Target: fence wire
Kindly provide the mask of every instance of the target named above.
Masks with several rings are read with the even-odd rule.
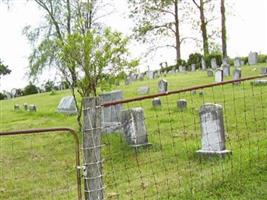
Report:
[[[140,107],[144,112],[144,122],[148,139],[147,144],[139,148],[131,146],[125,135],[132,131],[121,128],[113,133],[103,133],[102,138],[102,156],[104,160],[103,169],[103,177],[105,188],[105,199],[137,200],[142,199],[258,199],[264,199],[267,194],[264,184],[266,179],[267,143],[267,91],[266,86],[256,86],[249,80],[244,80],[238,83],[232,83],[194,88],[166,95],[158,95],[161,101],[161,106],[152,107],[152,99],[156,97],[155,95],[145,98],[139,98],[103,104],[103,108],[121,104],[124,110]],[[228,154],[217,155],[196,153],[202,148],[203,135],[200,123],[210,123],[207,121],[201,122],[200,109],[205,103],[218,104],[222,106],[225,140],[225,150],[229,150]],[[213,126],[206,124],[209,133],[218,131],[222,129],[221,124],[217,123]],[[177,107],[177,101],[182,99],[187,101],[187,106],[184,110]],[[122,117],[117,111],[118,117]],[[205,141],[208,143],[213,141]]]

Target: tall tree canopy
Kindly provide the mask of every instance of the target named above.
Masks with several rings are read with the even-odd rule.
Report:
[[[8,69],[8,66],[3,64],[0,58],[0,77],[11,73],[11,71],[12,70]]]

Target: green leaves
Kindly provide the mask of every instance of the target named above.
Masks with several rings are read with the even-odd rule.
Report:
[[[2,75],[6,75],[11,73],[11,71],[12,70],[8,69],[8,66],[3,64],[0,58],[0,78]]]

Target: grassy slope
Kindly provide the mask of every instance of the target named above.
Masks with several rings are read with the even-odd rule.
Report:
[[[135,152],[124,143],[119,134],[104,136],[103,140],[107,147],[102,151],[106,160],[104,167],[106,187],[106,194],[112,199],[119,197],[123,199],[221,199],[264,199],[266,194],[266,188],[263,184],[266,180],[266,136],[266,120],[263,116],[267,113],[266,89],[260,87],[253,90],[248,83],[238,87],[228,86],[206,89],[204,97],[194,96],[188,93],[166,97],[162,98],[163,108],[158,110],[152,110],[150,100],[123,105],[125,108],[140,106],[144,107],[149,140],[154,145],[150,148]],[[71,137],[55,136],[45,136],[31,137],[18,136],[22,138],[0,138],[0,166],[5,166],[0,169],[0,177],[6,181],[0,183],[0,199],[33,199],[37,197],[45,199],[61,199],[57,196],[59,192],[63,199],[72,199],[75,194],[75,186],[73,150]],[[69,91],[61,91],[54,95],[44,94],[22,97],[11,100],[0,101],[0,130],[12,130],[32,128],[68,126],[77,129],[75,116],[68,117],[54,112],[62,96],[70,95]],[[232,149],[234,153],[231,158],[223,160],[203,160],[193,154],[199,147],[199,123],[197,109],[205,102],[215,102],[224,105],[226,130],[228,134],[228,148]],[[171,75],[164,78],[169,81],[169,90],[184,88],[213,82],[213,78],[207,77],[206,72],[191,72],[184,74]],[[145,85],[150,86],[152,94],[157,92],[157,80],[136,81],[129,86],[121,86],[112,89],[123,89],[125,98],[137,96],[137,88]],[[25,103],[37,105],[38,113],[30,113],[23,111],[13,112],[13,104],[21,104]],[[176,111],[175,103],[178,98],[186,98],[188,102],[188,111],[181,113]],[[242,71],[242,77],[257,75],[259,71],[247,66]],[[36,184],[31,181],[35,177],[38,181],[39,187],[44,189],[40,191],[30,189]],[[42,178],[38,177],[38,173],[43,174]],[[46,191],[50,195],[45,198]],[[30,178],[25,175],[31,173]],[[257,68],[264,66],[259,64]],[[65,170],[63,174],[62,170],[63,166]],[[18,192],[20,196],[14,196]]]

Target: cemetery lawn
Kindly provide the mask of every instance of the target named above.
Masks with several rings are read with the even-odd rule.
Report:
[[[174,199],[236,199],[240,200],[255,199],[266,199],[267,191],[267,86],[251,87],[249,81],[238,86],[228,85],[205,89],[204,96],[192,95],[190,92],[162,97],[162,108],[154,110],[151,105],[151,99],[123,105],[125,109],[133,107],[144,107],[145,121],[148,133],[149,142],[152,143],[152,147],[135,150],[126,145],[119,134],[103,135],[103,142],[106,146],[103,150],[104,163],[103,168],[106,187],[105,192],[107,199]],[[74,144],[71,136],[62,134],[47,134],[43,135],[0,137],[0,199],[74,199],[76,194]],[[37,128],[60,127],[67,127],[78,130],[75,116],[66,116],[55,111],[62,96],[70,96],[70,91],[58,91],[53,95],[45,93],[0,101],[0,131],[7,131]],[[208,102],[221,104],[224,108],[227,148],[232,150],[232,155],[224,159],[212,158],[208,159],[199,157],[195,152],[201,147],[198,110],[204,102]],[[168,82],[170,91],[214,82],[214,77],[207,77],[207,72],[197,71],[164,76]],[[138,96],[137,89],[143,86],[150,86],[150,94],[157,94],[157,83],[159,79],[134,82],[128,86],[124,86],[123,82],[111,90],[123,89],[125,99]],[[256,66],[242,66],[242,77],[254,76],[259,75],[260,69],[267,64],[260,64]],[[13,110],[14,105],[19,103],[22,107],[24,103],[37,105],[37,113],[26,112],[22,108],[19,112]],[[184,112],[177,112],[176,103],[177,99],[187,99],[188,109]],[[225,80],[232,79],[233,66],[231,69],[231,76]],[[81,132],[78,136],[82,139]]]

